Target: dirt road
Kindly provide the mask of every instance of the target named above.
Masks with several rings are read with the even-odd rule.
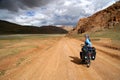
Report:
[[[42,50],[36,49],[32,52],[35,54],[31,56],[30,59],[31,60],[25,60],[24,63],[19,66],[14,68],[7,71],[5,75],[1,76],[0,75],[0,80],[120,80],[120,59],[118,59],[109,55],[102,51],[98,50],[97,51],[97,57],[95,61],[92,61],[90,68],[87,68],[86,65],[84,65],[80,64],[81,58],[80,60],[79,53],[81,50],[81,46],[79,45],[83,42],[74,39],[64,38],[61,39],[55,43],[50,45],[50,47],[46,47],[43,49]],[[110,52],[114,53],[115,50],[104,48],[97,45],[93,45],[97,48]],[[119,52],[120,54],[120,50],[115,52]]]

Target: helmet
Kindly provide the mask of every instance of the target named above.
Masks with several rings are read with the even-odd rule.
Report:
[[[83,35],[87,38],[89,38],[89,35],[87,34]]]

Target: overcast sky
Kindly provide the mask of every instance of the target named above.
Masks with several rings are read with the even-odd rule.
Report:
[[[71,25],[75,26],[79,19],[85,17],[89,16],[100,10],[101,10],[111,5],[117,1],[119,0],[0,0],[0,20],[4,20],[12,22],[23,25],[32,25],[36,26],[49,25]]]

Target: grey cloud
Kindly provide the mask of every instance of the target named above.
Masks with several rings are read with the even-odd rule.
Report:
[[[0,0],[0,19],[8,20],[12,22],[12,21],[22,25],[38,25],[36,26],[52,24],[57,25],[76,25],[77,21],[81,18],[86,17],[93,14],[93,13],[102,8],[108,4],[110,3],[108,2],[113,2],[116,0],[110,1],[112,0],[107,0],[103,1],[103,0]],[[33,16],[28,16],[24,13],[29,11],[30,10],[25,10],[29,8],[33,8],[35,9],[32,11],[36,12],[37,17]],[[65,4],[65,1],[67,1],[68,2],[66,6]],[[41,18],[41,16],[43,15],[47,17],[45,17]],[[19,9],[24,9],[22,10],[18,12]],[[35,7],[40,7],[38,8],[34,8]],[[88,1],[88,3],[85,2]],[[42,15],[38,15],[41,14],[43,14]],[[69,1],[70,1],[70,5],[69,2]]]
[[[6,10],[0,10],[0,19],[5,20],[11,19],[15,17],[16,15],[17,17],[17,13],[13,13]]]
[[[16,12],[20,9],[24,9],[36,7],[43,6],[49,4],[49,3],[54,1],[55,0],[50,1],[52,0],[0,0],[0,9],[6,9],[10,11],[15,11]]]

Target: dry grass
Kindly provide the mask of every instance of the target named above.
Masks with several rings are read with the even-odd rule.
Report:
[[[114,27],[114,28],[102,30],[95,32],[88,32],[81,34],[76,35],[72,35],[72,37],[80,40],[84,40],[84,36],[85,34],[89,34],[90,36],[90,40],[91,38],[92,42],[95,42],[104,43],[104,44],[109,46],[110,44],[110,47],[117,48],[119,48],[120,50],[120,24],[119,24],[115,26]]]
[[[37,34],[32,34],[30,35],[2,35],[2,38],[0,35],[0,61],[1,59],[0,65],[3,65],[0,68],[0,76],[5,74],[7,71],[8,70],[9,70],[16,67],[20,66],[22,63],[26,62],[27,59],[28,61],[28,57],[29,59],[32,54],[33,56],[34,51],[34,50],[39,49],[39,50],[44,48],[44,46],[49,47],[47,48],[51,47],[50,45],[55,43],[55,41],[57,41],[63,37],[64,35],[50,35],[42,34],[44,35],[39,34],[41,35]],[[8,60],[9,60],[9,58],[12,62],[5,64],[4,63],[6,62],[3,62]],[[30,52],[28,51],[30,51],[33,50],[33,52],[28,53]],[[11,60],[12,59],[14,58],[14,60]]]
[[[42,40],[40,39],[45,40],[49,38],[53,38],[65,36],[63,35],[57,35],[59,34],[55,35],[50,35],[46,34],[48,35],[44,34],[32,34],[30,35],[4,35],[0,36],[0,59],[1,59],[8,56],[17,54],[24,51],[28,49],[35,48],[37,47],[37,42],[36,44],[31,42],[35,42],[37,40]],[[40,44],[45,44],[43,43],[42,43]],[[18,46],[15,46],[16,45]]]

